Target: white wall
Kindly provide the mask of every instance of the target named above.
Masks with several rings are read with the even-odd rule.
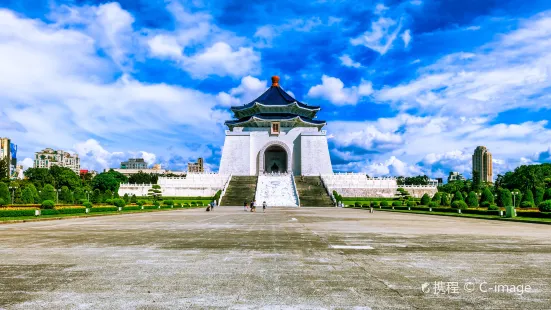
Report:
[[[250,167],[251,141],[249,132],[234,132],[226,131],[225,143],[223,147],[221,160],[220,164],[219,173],[227,175],[231,174],[236,175],[250,175]]]
[[[304,133],[301,137],[301,174],[307,176],[318,176],[321,174],[332,174],[333,172],[328,147],[327,138],[324,131],[317,133]]]

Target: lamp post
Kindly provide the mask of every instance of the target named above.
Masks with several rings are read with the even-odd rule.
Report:
[[[12,190],[11,201],[12,206],[14,203],[14,192],[16,188],[15,186],[10,186],[9,189]]]
[[[513,191],[511,194],[513,195],[513,207],[517,208],[516,207],[516,200],[515,202],[516,195],[521,194],[517,191]]]
[[[59,202],[59,198],[58,200],[59,196],[59,192],[62,190],[59,189],[54,190],[56,191],[56,204],[60,203]]]

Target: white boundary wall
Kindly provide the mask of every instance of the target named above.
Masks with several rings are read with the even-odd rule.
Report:
[[[215,173],[188,173],[187,177],[159,177],[158,183],[161,187],[162,195],[165,196],[190,197],[198,196],[205,197],[214,196],[218,190],[222,190],[229,178],[229,175],[223,175]],[[152,188],[152,184],[121,184],[118,192],[120,196],[125,194],[132,195],[139,197],[147,196],[148,190]]]

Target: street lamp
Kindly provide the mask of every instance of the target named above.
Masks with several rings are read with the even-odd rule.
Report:
[[[56,204],[60,203],[59,202],[59,198],[58,200],[59,196],[58,198],[59,195],[59,192],[62,190],[59,189],[54,190],[56,191]]]
[[[14,203],[14,192],[16,188],[17,187],[11,186],[10,185],[9,189],[12,190],[11,201],[12,206]]]
[[[515,196],[521,194],[517,191],[513,191],[511,194],[513,195],[513,207],[516,207]]]

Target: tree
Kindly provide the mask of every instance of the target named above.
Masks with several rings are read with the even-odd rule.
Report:
[[[536,187],[535,189],[534,196],[534,202],[537,207],[542,201],[544,201],[544,196],[545,192],[544,188],[540,187]]]
[[[112,192],[118,192],[119,187],[121,183],[125,183],[129,181],[124,175],[111,169],[107,172],[99,173],[101,174],[96,175],[92,181],[92,186],[94,189],[98,189],[102,192],[109,190]]]
[[[551,200],[551,188],[547,188],[545,191],[544,196],[544,200]]]
[[[114,198],[113,195],[112,191],[108,189],[104,192],[103,199],[104,201],[108,199],[112,199]]]
[[[49,184],[46,184],[43,188],[41,192],[41,196],[40,199],[42,202],[46,200],[56,201],[56,194],[55,190],[53,186]]]
[[[127,205],[130,201],[130,198],[128,194],[126,192],[123,197],[123,199]]]
[[[31,204],[35,202],[35,199],[34,194],[30,186],[28,186],[24,188],[22,192],[22,203],[29,204]]]
[[[91,197],[92,203],[98,203],[102,202],[102,199],[101,194],[99,189],[94,189],[94,190]]]
[[[474,208],[478,207],[478,198],[477,194],[473,191],[471,191],[468,195],[466,201],[467,205],[470,207]]]
[[[457,191],[454,195],[452,201],[452,202],[457,201],[464,201],[463,195],[462,195],[460,191]]]
[[[444,206],[450,206],[451,202],[450,195],[447,193],[443,193],[442,196],[441,205]]]
[[[481,195],[480,203],[486,202],[490,204],[490,205],[494,203],[494,196],[488,187],[486,187],[483,191]]]
[[[161,196],[161,192],[162,193],[160,185],[153,185],[148,191],[148,196],[154,200],[155,203]]]
[[[65,203],[73,203],[73,195],[72,193],[67,186],[63,186],[61,189],[60,194],[60,199]]]
[[[422,196],[421,201],[421,205],[428,205],[431,200],[428,194],[426,193]]]
[[[531,190],[529,188],[522,197],[522,201],[520,205],[520,207],[525,208],[531,208],[535,207],[534,198]]]
[[[2,182],[0,182],[0,199],[2,199],[6,205],[11,203],[11,197],[8,186],[6,183]]]
[[[132,175],[128,178],[128,182],[132,184],[156,184],[157,180],[155,178],[155,182],[153,182],[152,174],[148,174],[141,171],[137,173]]]
[[[33,201],[29,203],[39,203],[40,201],[40,197],[38,191],[35,186],[34,184],[30,183],[25,186],[25,189],[29,188],[32,193]]]
[[[411,197],[408,191],[403,188],[398,188],[397,191],[396,195],[397,197],[398,198],[403,201],[403,200],[407,200]]]
[[[48,170],[53,179],[53,183],[54,187],[58,188],[62,188],[63,186],[67,186],[71,190],[73,190],[81,185],[81,180],[79,176],[75,172],[70,169],[66,167],[53,166]]]
[[[52,184],[54,183],[54,179],[47,168],[28,168],[24,173],[28,180],[32,182],[36,188],[42,189],[46,184]]]
[[[9,174],[10,166],[9,159],[7,156],[3,158],[0,158],[0,180],[6,179],[7,180],[10,178]]]
[[[133,203],[137,203],[137,199],[136,195],[133,194],[130,199],[130,202]]]
[[[77,187],[74,192],[73,196],[75,201],[78,202],[81,200],[86,199],[86,194],[83,188],[81,187]]]
[[[14,194],[14,203],[17,204],[21,204],[23,202],[22,199],[22,191],[20,186],[19,186],[15,189]]]
[[[520,207],[522,199],[523,199],[523,195],[524,195],[521,190],[517,189],[515,189],[510,193],[518,193],[514,197],[513,201],[515,205],[515,209],[516,208]]]
[[[499,197],[498,195],[499,201],[499,205],[502,207],[512,206],[513,204],[511,192],[508,189],[504,188],[499,191]]]
[[[442,193],[438,192],[437,193],[436,192],[432,198],[432,202],[434,202],[439,206],[441,205],[442,199]]]

